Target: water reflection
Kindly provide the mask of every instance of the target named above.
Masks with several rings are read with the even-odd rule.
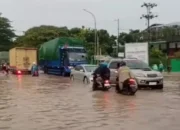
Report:
[[[16,76],[10,75],[7,77],[1,77],[0,82],[0,129],[7,130],[60,130],[58,129],[67,130],[98,130],[100,129],[107,130],[111,129],[116,130],[127,130],[131,129],[138,130],[179,130],[179,122],[180,116],[179,89],[177,82],[165,81],[165,88],[163,92],[157,91],[147,91],[145,90],[137,92],[136,96],[127,96],[116,94],[113,87],[109,92],[91,91],[91,86],[83,84],[80,81],[76,82],[70,82],[69,78],[64,78],[56,76],[44,75],[40,75],[40,77],[24,76]]]

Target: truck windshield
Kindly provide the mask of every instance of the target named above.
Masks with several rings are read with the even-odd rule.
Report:
[[[86,53],[86,50],[83,48],[67,48],[67,51],[70,52],[75,52],[78,53],[76,52],[81,53]]]
[[[68,54],[70,62],[71,61],[82,61],[86,60],[86,54],[84,53],[79,53],[75,52],[77,53],[73,52],[69,52]]]

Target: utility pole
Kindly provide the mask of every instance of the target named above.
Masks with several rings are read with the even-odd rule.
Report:
[[[150,20],[154,19],[154,18],[158,17],[158,15],[154,15],[151,11],[154,7],[157,7],[157,4],[155,3],[143,3],[145,4],[141,5],[141,7],[145,7],[147,11],[147,14],[144,14],[139,18],[143,19],[143,18],[147,20],[148,28],[147,27],[148,33],[148,41],[152,40],[150,38]]]
[[[83,9],[83,10],[91,15],[92,15],[92,16],[94,20],[94,30],[95,28],[94,32],[95,30],[94,41],[95,43],[94,48],[94,58],[95,60],[95,55],[98,55],[98,49],[99,43],[97,43],[97,30],[96,23],[96,19],[95,15],[91,12],[85,9]]]
[[[120,23],[118,18],[117,20],[114,21],[117,21],[117,50],[116,48],[117,52],[117,56],[119,52],[119,33],[120,35],[119,30],[119,25]]]

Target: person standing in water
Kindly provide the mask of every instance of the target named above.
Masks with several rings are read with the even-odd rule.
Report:
[[[152,67],[153,70],[158,71],[158,67],[157,64],[154,64]]]
[[[161,61],[160,62],[159,67],[159,71],[162,73],[164,71],[164,67]]]
[[[31,69],[31,73],[33,76],[36,71],[38,76],[38,67],[34,61]]]

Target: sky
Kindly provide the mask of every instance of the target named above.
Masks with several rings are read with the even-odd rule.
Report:
[[[12,25],[15,30],[17,34],[21,35],[25,31],[30,28],[34,26],[45,25],[66,26],[69,28],[85,26],[86,27],[94,28],[94,24],[93,17],[82,9],[88,10],[94,14],[96,18],[97,24],[97,29],[106,29],[111,34],[117,35],[117,21],[114,20],[119,18],[120,22],[120,32],[126,32],[130,29],[144,29],[146,26],[146,21],[141,19],[140,18],[143,13],[146,13],[146,9],[140,6],[145,2],[154,2],[159,5],[151,11],[158,15],[158,17],[150,22],[153,23],[165,23],[163,24],[174,22],[179,22],[180,18],[178,14],[180,11],[179,4],[180,6],[180,0],[148,0],[150,1],[144,0],[0,0],[0,12],[3,14],[1,15],[8,18],[12,21]]]

